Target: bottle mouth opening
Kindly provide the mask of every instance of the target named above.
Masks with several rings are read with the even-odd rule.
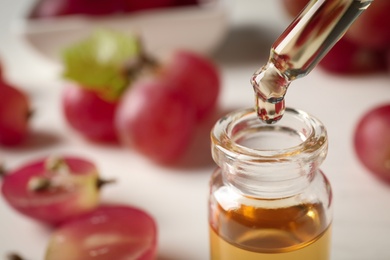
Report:
[[[269,124],[265,123],[259,119],[254,109],[249,109],[233,112],[220,119],[215,125],[211,133],[213,149],[213,157],[217,164],[219,156],[228,157],[228,159],[239,158],[240,160],[260,162],[263,161],[274,161],[299,160],[300,157],[304,158],[316,156],[326,153],[327,147],[327,134],[324,125],[316,118],[301,110],[290,108],[286,108],[283,118],[275,124]]]

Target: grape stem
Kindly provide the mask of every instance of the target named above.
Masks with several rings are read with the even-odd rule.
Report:
[[[26,116],[27,120],[31,120],[31,119],[35,113],[36,112],[32,109],[28,109],[30,110],[28,111]]]
[[[2,178],[6,176],[6,170],[3,164],[0,164],[0,178]]]
[[[157,70],[160,65],[159,64],[156,59],[153,58],[145,52],[144,46],[140,38],[136,39],[139,41],[138,45],[140,48],[140,53],[137,55],[128,60],[125,64],[124,69],[126,75],[128,76],[129,82],[133,82],[137,79],[144,74],[151,73],[152,73]]]
[[[104,186],[108,184],[111,184],[116,182],[116,180],[112,179],[106,179],[108,180],[98,178],[97,180],[96,187],[97,185],[97,189],[101,189]]]

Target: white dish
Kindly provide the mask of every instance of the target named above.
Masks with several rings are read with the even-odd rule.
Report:
[[[146,51],[152,55],[159,56],[168,51],[178,48],[182,48],[205,54],[207,54],[214,50],[225,37],[228,27],[228,9],[226,5],[222,0],[218,0],[211,4],[199,6],[193,6],[159,9],[123,15],[117,15],[108,17],[89,17],[81,15],[76,15],[47,19],[26,19],[16,22],[13,27],[13,31],[24,38],[27,42],[39,52],[50,59],[59,60],[61,56],[61,51],[64,47],[87,37],[98,28],[104,28],[116,30],[128,33],[138,33],[143,41]]]

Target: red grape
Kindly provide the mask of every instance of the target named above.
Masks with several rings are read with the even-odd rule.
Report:
[[[157,248],[157,226],[155,221],[149,214],[142,210],[127,206],[113,205],[115,206],[102,206],[93,211],[66,223],[53,233],[47,250],[45,260],[52,260],[67,259],[78,260],[128,259],[147,260],[155,259]]]
[[[4,198],[10,205],[19,212],[27,216],[46,223],[55,225],[69,218],[88,211],[96,207],[99,201],[99,181],[97,169],[93,163],[85,159],[73,157],[64,157],[59,159],[47,158],[32,161],[9,173],[4,176],[1,190]]]
[[[350,41],[345,38],[341,38],[336,44],[322,60],[319,64],[319,66],[328,71],[335,73],[347,74],[358,73],[367,73],[371,72],[384,70],[386,66],[384,56],[381,52],[370,49],[365,48],[358,45]]]
[[[123,0],[40,0],[37,4],[32,11],[30,15],[31,18],[52,17],[67,15],[81,14],[92,15],[109,15],[121,12],[123,12]]]
[[[194,131],[195,121],[194,109],[192,103],[188,102],[185,96],[174,88],[171,87],[174,82],[168,82],[160,78],[156,78],[139,81],[133,84],[132,88],[128,90],[122,98],[118,107],[115,120],[118,133],[121,141],[153,160],[160,163],[171,163],[177,160],[188,147]]]
[[[135,0],[41,0],[34,7],[30,14],[30,18],[55,17],[66,15],[73,15],[78,14],[98,16],[107,15],[119,14],[166,7],[171,7],[185,5],[192,5],[197,4],[197,0],[141,0],[143,1]]]
[[[390,49],[389,49],[386,54],[387,69],[390,74]]]
[[[109,15],[117,13],[123,11],[123,0],[67,0],[69,8],[69,12],[72,13],[84,14],[91,15]]]
[[[162,69],[162,77],[166,78],[171,82],[176,82],[171,86],[180,90],[183,94],[187,96],[188,100],[194,104],[196,109],[196,115],[198,122],[210,115],[215,108],[217,103],[220,90],[220,79],[219,72],[214,64],[205,58],[197,54],[186,51],[176,51]]]
[[[21,143],[27,138],[29,131],[29,118],[31,113],[30,108],[29,99],[27,95],[21,90],[8,84],[2,79],[0,79],[0,145],[11,146],[17,145]]]
[[[281,0],[282,4],[282,5],[285,10],[290,16],[295,17],[299,14],[310,0]]]
[[[191,6],[198,5],[200,4],[200,0],[173,0],[173,4],[171,5],[176,6]]]
[[[371,172],[380,178],[390,183],[390,108],[390,104],[385,104],[371,109],[364,114],[357,124],[354,135],[354,145],[357,156],[363,165]]]
[[[371,3],[369,8],[357,19],[348,31],[346,37],[353,41],[361,46],[372,48],[378,50],[385,50],[390,48],[390,18],[389,14],[390,10],[390,0],[376,0]]]
[[[104,100],[96,93],[90,90],[74,85],[69,85],[64,90],[62,103],[65,117],[67,121],[73,128],[86,137],[93,140],[111,142],[117,140],[116,131],[114,125],[114,116],[117,106],[117,102],[112,100],[112,102]]]
[[[169,7],[173,5],[173,0],[141,0],[143,1],[135,0],[123,0],[124,2],[124,11],[127,12],[132,12],[144,10],[160,8],[165,7]]]

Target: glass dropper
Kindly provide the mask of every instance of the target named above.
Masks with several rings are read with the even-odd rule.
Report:
[[[285,108],[284,97],[288,87],[293,80],[307,75],[342,36],[363,11],[367,9],[373,0],[311,0],[307,5],[272,45],[268,62],[261,68],[252,75],[251,82],[255,92],[257,113],[260,119],[267,123],[274,123],[282,118]]]

